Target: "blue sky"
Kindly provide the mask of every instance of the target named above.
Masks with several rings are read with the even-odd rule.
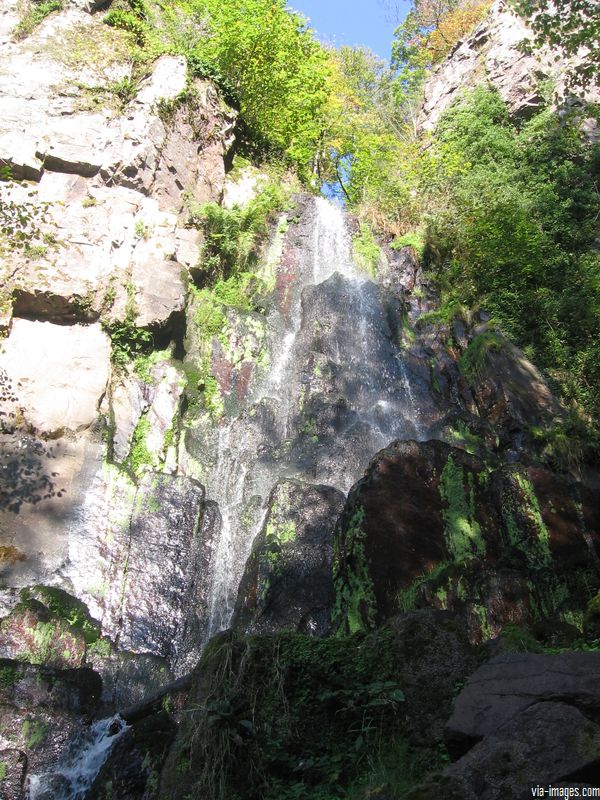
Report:
[[[338,45],[365,45],[384,58],[389,59],[394,29],[395,25],[385,7],[385,0],[288,0],[289,6],[310,18],[311,25],[316,31],[318,38]],[[408,0],[393,3],[405,14],[409,11],[410,4]]]

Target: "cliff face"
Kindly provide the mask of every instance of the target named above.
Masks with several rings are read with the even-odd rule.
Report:
[[[421,126],[425,131],[434,129],[441,116],[457,98],[460,93],[486,81],[497,89],[512,115],[526,118],[550,103],[569,104],[577,106],[578,100],[570,95],[565,85],[566,76],[580,61],[579,56],[566,60],[558,56],[555,50],[544,48],[527,55],[521,45],[532,41],[533,35],[525,21],[513,12],[504,0],[496,0],[488,16],[468,37],[458,43],[448,57],[437,66],[425,84],[425,94],[421,112]],[[592,86],[585,90],[583,98],[586,102],[595,103],[600,99],[600,88]],[[595,121],[587,118],[583,124],[591,136],[595,136]]]
[[[181,343],[189,268],[198,261],[200,233],[186,227],[185,204],[220,199],[225,176],[224,157],[232,141],[236,113],[224,105],[212,83],[188,78],[185,59],[166,55],[134,73],[121,33],[102,24],[102,14],[88,14],[86,4],[72,4],[63,12],[49,16],[28,38],[17,42],[10,35],[19,18],[16,3],[5,3],[0,14],[0,39],[3,55],[0,77],[0,164],[11,179],[1,184],[3,233],[0,254],[3,336],[0,370],[2,384],[0,523],[3,615],[15,605],[21,586],[53,584],[85,599],[92,615],[120,648],[173,658],[184,630],[185,608],[194,581],[195,547],[203,505],[203,490],[192,480],[179,473],[173,435],[185,383],[180,362],[169,360]],[[135,460],[141,421],[150,434],[143,446],[157,473],[138,487],[124,471],[112,470],[107,459],[120,463]],[[142,378],[126,367],[115,368],[115,347],[163,351]],[[173,592],[162,612],[147,614],[143,603],[161,603],[161,582]],[[154,631],[140,629],[141,618],[155,620]],[[123,608],[124,597],[132,598],[128,612]]]

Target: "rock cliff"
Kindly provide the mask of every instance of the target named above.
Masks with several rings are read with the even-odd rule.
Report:
[[[193,590],[204,500],[202,487],[179,471],[173,429],[177,423],[185,380],[181,363],[171,359],[181,347],[189,268],[199,259],[200,233],[187,227],[186,204],[220,199],[225,177],[224,157],[231,144],[236,116],[209,81],[189,78],[184,58],[165,55],[134,76],[120,32],[102,24],[102,15],[88,13],[84,4],[73,4],[57,15],[51,15],[26,39],[15,42],[10,33],[18,20],[17,5],[8,3],[1,9],[2,68],[0,72],[0,162],[9,178],[1,185],[3,238],[0,253],[4,339],[0,359],[2,385],[0,523],[2,543],[2,606],[5,614],[17,603],[19,588],[39,584],[57,586],[84,600],[103,632],[118,648],[176,660]],[[141,377],[114,359],[118,345],[163,352]],[[135,483],[135,449],[143,426],[150,433],[142,445],[156,469]]]
[[[568,59],[560,58],[555,51],[547,47],[527,53],[526,45],[532,41],[533,35],[525,20],[516,15],[505,0],[496,0],[487,17],[470,35],[458,42],[448,57],[437,65],[426,82],[420,124],[424,130],[433,130],[443,114],[462,92],[482,83],[488,83],[497,89],[512,115],[526,119],[548,104],[579,107],[583,99],[587,103],[597,103],[600,98],[600,90],[593,84],[585,90],[581,98],[575,97],[565,83],[570,70],[584,59],[584,54]],[[591,137],[596,137],[596,122],[591,118],[581,121]]]

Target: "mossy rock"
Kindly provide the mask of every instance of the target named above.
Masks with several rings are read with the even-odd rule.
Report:
[[[84,635],[59,616],[51,612],[39,601],[31,599],[24,603],[18,604],[8,616],[0,624],[0,649],[5,656],[34,664],[45,665],[59,668],[80,667],[85,660],[86,644]]]
[[[582,484],[576,485],[542,467],[503,462],[495,457],[488,460],[440,441],[395,443],[380,452],[351,492],[334,534],[334,581],[336,592],[334,626],[340,631],[369,630],[400,611],[429,607],[463,613],[473,643],[495,638],[507,622],[529,626],[547,621],[574,626],[582,633],[585,607],[599,585],[592,548],[600,546],[600,515],[592,492]]]

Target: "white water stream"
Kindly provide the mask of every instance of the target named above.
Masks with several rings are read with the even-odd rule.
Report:
[[[252,389],[253,408],[227,424],[219,433],[217,463],[207,483],[207,496],[218,503],[221,516],[221,528],[212,559],[207,639],[230,624],[240,580],[255,537],[264,522],[268,510],[265,502],[277,480],[283,477],[294,477],[316,483],[326,483],[345,491],[356,481],[374,454],[401,434],[421,438],[417,408],[408,373],[400,353],[387,356],[389,363],[379,366],[376,362],[381,347],[381,325],[375,325],[384,314],[377,288],[366,274],[357,269],[352,257],[352,243],[343,210],[323,197],[314,200],[312,241],[305,246],[297,272],[297,283],[288,313],[275,322],[280,334],[272,349],[270,374]],[[302,291],[310,287],[327,287],[331,295],[331,281],[339,281],[339,297],[336,301],[335,314],[344,316],[345,334],[332,329],[328,342],[331,362],[352,389],[348,401],[354,416],[351,424],[340,435],[340,440],[361,437],[367,440],[364,451],[351,461],[334,452],[309,474],[291,459],[282,458],[276,463],[262,457],[257,442],[262,437],[251,417],[268,408],[270,430],[282,452],[289,446],[301,405],[298,376],[305,354],[297,351],[298,338],[303,324]]]
[[[114,745],[127,729],[126,723],[117,715],[95,722],[71,743],[71,753],[66,758],[64,764],[52,772],[29,776],[29,800],[83,800]]]

